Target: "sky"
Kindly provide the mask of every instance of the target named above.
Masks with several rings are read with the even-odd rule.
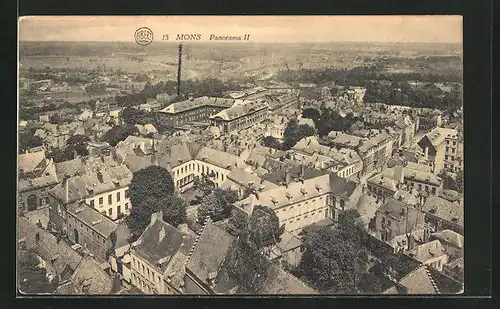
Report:
[[[162,36],[168,34],[171,41],[178,34],[202,34],[202,42],[208,42],[211,34],[222,36],[242,36],[250,33],[250,41],[257,43],[295,43],[301,42],[310,43],[333,42],[393,42],[416,43],[462,43],[462,17],[449,15],[445,16],[405,16],[91,16],[32,16],[22,17],[19,21],[19,40],[24,41],[86,41],[133,42],[136,29],[143,27],[151,28],[156,41],[160,41]]]

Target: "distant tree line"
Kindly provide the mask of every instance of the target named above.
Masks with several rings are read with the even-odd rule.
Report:
[[[287,82],[325,84],[333,82],[339,85],[364,85],[368,81],[372,80],[398,82],[418,81],[435,82],[462,82],[462,76],[458,74],[449,74],[445,75],[433,74],[426,74],[417,72],[405,73],[380,73],[385,69],[378,66],[365,66],[361,67],[356,67],[352,69],[336,69],[332,68],[316,69],[284,70],[278,72],[277,77],[278,81]]]
[[[409,106],[419,108],[429,108],[449,111],[453,111],[460,108],[462,105],[462,94],[460,89],[454,89],[449,93],[444,92],[433,84],[427,84],[417,87],[413,87],[406,83],[399,82],[389,85],[378,82],[371,82],[366,85],[367,90],[365,94],[364,101],[368,103],[383,103],[393,105]]]

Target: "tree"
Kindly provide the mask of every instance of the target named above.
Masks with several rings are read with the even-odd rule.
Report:
[[[87,156],[89,153],[87,147],[90,140],[89,136],[78,134],[72,136],[67,140],[66,144],[67,144],[66,148],[68,148],[70,152],[76,151],[78,155],[83,156]]]
[[[292,118],[288,123],[284,131],[284,141],[282,146],[283,150],[288,150],[292,148],[299,141],[304,137],[311,136],[315,135],[315,129],[307,125],[298,125],[297,119]]]
[[[157,208],[162,210],[163,214],[163,220],[176,227],[180,224],[186,222],[187,218],[187,214],[186,210],[187,206],[185,200],[179,196],[175,194],[170,194],[172,195],[164,196],[162,199],[158,200],[158,204]]]
[[[261,142],[262,144],[263,145],[270,148],[279,149],[281,148],[281,144],[277,139],[272,136],[267,136],[263,138]]]
[[[43,141],[40,137],[36,136],[34,136],[32,132],[25,132],[27,133],[23,133],[19,134],[19,153],[23,153],[28,150],[34,147],[42,146],[43,145]]]
[[[156,166],[150,166],[141,170],[140,170],[133,174],[133,178],[129,187],[130,201],[132,205],[131,213],[127,218],[127,223],[134,235],[139,236],[149,224],[151,215],[152,214],[161,210],[159,201],[166,197],[170,197],[174,192],[174,183],[171,175],[166,169]]]
[[[380,275],[375,274],[371,271],[368,272],[362,275],[359,284],[359,289],[361,293],[366,294],[378,294],[383,292],[382,289],[382,284]]]
[[[251,217],[249,221],[249,238],[250,242],[254,244],[258,250],[280,242],[280,237],[284,232],[284,225],[279,226],[279,219],[275,213],[271,208],[262,205],[258,205],[254,207]]]
[[[304,243],[305,251],[302,257],[297,271],[302,276],[314,287],[323,292],[352,294],[357,292],[357,288],[362,275],[365,271],[367,260],[367,254],[358,243],[344,237],[337,231],[329,227],[321,227],[321,228],[310,230],[304,237]]]
[[[55,289],[55,285],[50,282],[49,281],[46,275],[46,270],[38,266],[39,262],[35,255],[30,251],[20,250],[18,262],[18,272],[19,288],[20,292],[27,294],[49,293],[53,293]]]
[[[65,149],[61,149],[57,148],[51,151],[48,155],[48,157],[53,159],[55,163],[63,162],[68,161],[74,159],[74,154],[72,150],[68,147],[63,148]]]
[[[230,216],[228,225],[229,229],[228,233],[229,232],[234,236],[240,236],[244,234],[247,230],[248,225],[249,223],[249,219],[247,214],[242,211],[238,209],[233,208]]]
[[[234,249],[229,252],[227,259],[227,269],[231,276],[236,279],[237,284],[247,290],[253,293],[258,293],[261,289],[266,279],[269,268],[271,264],[269,260],[262,255],[256,248],[242,238],[236,239],[236,245]]]
[[[211,194],[213,194],[213,203],[207,204],[203,204],[199,209],[199,217],[205,217],[208,215],[214,221],[218,221],[223,220],[230,217],[232,208],[234,203],[238,200],[238,196],[237,192],[229,189],[216,188]]]
[[[126,126],[115,126],[103,134],[101,140],[107,142],[113,147],[115,147],[119,142],[124,140],[129,136],[138,133],[138,131],[137,127],[130,125]]]

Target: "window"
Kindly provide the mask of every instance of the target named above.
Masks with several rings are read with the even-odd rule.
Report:
[[[91,200],[90,202],[90,206],[93,207],[94,207],[94,200]]]
[[[113,214],[112,209],[111,207],[108,211],[109,216],[112,216],[112,212]]]
[[[387,225],[390,226],[391,226],[391,221],[389,220],[387,220]]]
[[[128,198],[129,196],[129,190],[127,190],[129,189],[125,190],[125,198]]]
[[[128,210],[129,206],[128,205],[130,204],[126,203],[125,204],[125,210]]]
[[[117,192],[116,197],[117,202],[120,202],[121,196],[120,197],[120,192]]]
[[[385,217],[382,217],[381,222],[384,223],[385,223]]]
[[[117,208],[117,215],[120,215],[121,213],[121,205],[118,205]]]
[[[436,189],[434,186],[432,189],[432,193],[435,194],[436,194]]]
[[[99,204],[102,205],[103,203],[103,197],[100,197],[99,200]]]
[[[108,195],[108,204],[112,204],[112,195],[110,195],[112,194]]]

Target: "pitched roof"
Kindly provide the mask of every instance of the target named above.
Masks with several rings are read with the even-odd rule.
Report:
[[[266,180],[275,184],[279,184],[284,181],[286,171],[283,169],[278,169],[277,171],[269,173],[269,174],[262,176],[262,179]],[[311,179],[322,176],[328,174],[328,172],[320,170],[307,167],[304,167],[304,174],[302,178],[305,180]],[[301,167],[299,166],[294,166],[288,169],[288,173],[290,174],[290,180],[298,182],[300,177]]]
[[[194,235],[182,232],[176,228],[160,219],[157,219],[154,223],[149,225],[138,239],[139,243],[134,249],[135,253],[146,260],[153,265],[156,265],[160,270],[167,274],[171,271],[171,263],[178,264],[179,257],[175,257],[180,251],[180,254],[187,256],[190,248],[194,241]],[[162,264],[161,269],[158,266],[160,260],[165,260]]]
[[[422,211],[429,213],[435,216],[457,224],[463,227],[464,223],[464,211],[463,207],[459,204],[448,201],[440,197],[434,196],[430,196],[427,200],[423,207]]]
[[[202,147],[196,156],[196,160],[202,161],[222,168],[227,170],[231,170],[236,167],[241,166],[240,163],[239,157],[225,152],[206,147]]]
[[[290,250],[292,250],[301,246],[302,242],[300,238],[299,238],[293,234],[287,231],[284,231],[282,235],[280,237],[280,242],[275,245],[283,252],[286,252]]]
[[[295,294],[320,294],[305,283],[296,277],[275,265],[271,265],[269,269],[267,277],[261,290],[259,294],[276,294],[280,295]]]
[[[407,290],[407,294],[441,294],[429,270],[426,266],[422,264],[398,281],[398,283],[404,286]]]
[[[89,226],[100,234],[107,238],[117,227],[118,225],[113,221],[90,206],[83,203],[74,203],[68,207],[67,211],[74,216],[79,220]]]
[[[18,183],[18,188],[19,192],[22,192],[53,185],[56,185],[59,181],[58,177],[57,177],[54,164],[50,161],[44,168],[37,172],[32,172],[31,175],[26,175],[20,176]]]
[[[453,245],[458,248],[463,248],[464,244],[464,237],[458,233],[454,231],[450,230],[444,230],[437,233],[432,234],[432,236],[439,240]]]
[[[357,187],[359,185],[355,182],[344,178],[339,177],[331,172],[330,177],[330,192],[334,194],[335,195],[340,196],[345,198],[349,198],[353,193]]]
[[[45,152],[46,151],[42,150],[37,152],[18,154],[18,166],[19,170],[21,170],[25,173],[31,172],[35,170],[41,163],[45,161]]]
[[[132,177],[131,171],[124,165],[117,166],[104,169],[94,172],[89,171],[83,175],[70,177],[67,181],[68,187],[68,200],[66,201],[65,188],[62,183],[49,191],[49,192],[58,198],[67,202],[71,202],[83,199],[102,193],[112,191],[118,188],[122,188],[126,187],[130,184]],[[100,180],[99,172],[102,176]]]
[[[415,208],[401,201],[391,198],[389,198],[377,211],[377,213],[382,213],[390,216],[395,219],[399,221],[404,219],[404,211],[408,210],[410,221],[412,223],[411,217],[413,217],[419,212]]]
[[[95,260],[89,258],[85,258],[80,264],[76,270],[71,278],[71,280],[75,286],[85,294],[110,294],[113,286],[112,278],[100,267]]]
[[[278,188],[262,192],[257,195],[251,195],[247,198],[236,203],[234,205],[249,214],[253,213],[253,206],[258,205],[263,205],[275,209],[288,205],[297,203],[326,194],[331,191],[330,184],[330,175],[326,174],[312,179],[305,180],[304,183],[298,182],[289,183],[288,188],[283,186]]]
[[[199,238],[187,265],[186,268],[195,275],[204,283],[208,284],[208,277],[210,274],[218,272],[232,245],[235,239],[234,237],[212,223],[208,223],[205,227]],[[218,248],[215,251],[214,248]]]
[[[51,262],[60,275],[67,266],[72,270],[75,270],[82,260],[82,257],[68,245],[63,241],[58,242],[55,236],[39,228],[28,220],[24,218],[19,218],[19,239],[24,238],[28,249],[33,249],[43,260]],[[39,234],[39,240],[37,244],[36,240],[36,235]]]
[[[424,263],[429,260],[447,254],[443,246],[439,240],[434,240],[414,247],[406,253],[408,255],[418,261]]]
[[[224,110],[214,115],[210,116],[210,119],[220,118],[224,120],[229,121],[233,120],[248,114],[252,112],[268,108],[268,104],[264,102],[254,101],[246,101],[241,104],[236,104],[231,107]]]
[[[204,106],[209,106],[222,107],[229,108],[237,101],[233,99],[229,99],[212,97],[203,96],[189,100],[173,103],[158,112],[164,113],[173,114],[182,112]]]

